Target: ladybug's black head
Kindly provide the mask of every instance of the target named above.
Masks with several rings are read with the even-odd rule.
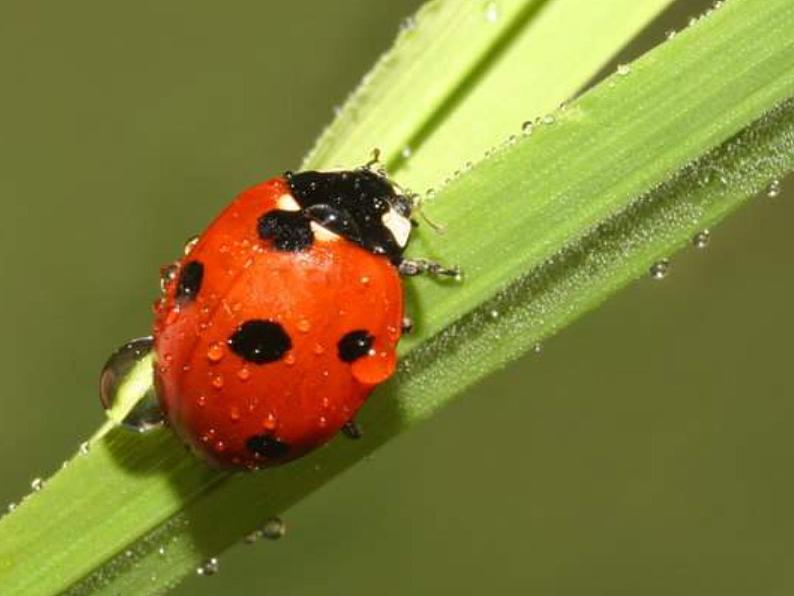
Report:
[[[313,221],[329,231],[356,243],[373,253],[384,255],[397,265],[402,261],[402,254],[407,244],[412,226],[410,218],[413,205],[410,198],[397,192],[391,182],[384,176],[368,169],[357,169],[348,171],[326,172],[309,171],[297,173],[288,172],[285,176],[294,197],[303,212]]]

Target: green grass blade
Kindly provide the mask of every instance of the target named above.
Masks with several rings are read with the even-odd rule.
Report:
[[[270,515],[283,511],[399,432],[443,406],[461,390],[587,311],[609,294],[647,270],[650,264],[685,244],[696,230],[711,225],[774,178],[794,167],[794,43],[788,33],[794,25],[794,9],[789,0],[733,0],[715,14],[633,64],[629,75],[615,75],[556,115],[555,121],[505,149],[444,188],[430,207],[433,216],[447,224],[449,232],[442,238],[423,233],[413,251],[460,263],[467,271],[466,283],[447,285],[420,279],[410,285],[410,298],[419,320],[417,336],[404,344],[399,377],[373,399],[362,414],[367,433],[364,442],[338,441],[292,465],[254,475],[225,476],[211,472],[184,453],[168,431],[160,431],[141,437],[113,431],[51,479],[48,486],[0,522],[0,593],[46,594],[61,591],[96,568],[72,593],[157,593],[180,579],[206,557],[215,555]],[[346,164],[345,148],[332,150]]]
[[[401,32],[393,48],[383,56],[346,103],[339,117],[324,133],[302,167],[322,169],[361,164],[370,149],[378,147],[390,169],[405,184],[421,191],[435,184],[469,161],[477,162],[485,151],[519,130],[523,121],[550,111],[579,91],[624,44],[673,0],[611,0],[607,2],[583,2],[579,0],[539,0],[479,1],[437,0],[426,4]]]

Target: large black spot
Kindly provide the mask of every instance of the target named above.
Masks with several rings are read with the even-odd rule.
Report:
[[[259,364],[277,361],[291,348],[291,339],[280,324],[266,320],[249,320],[242,324],[228,340],[228,344],[235,353],[247,361]]]
[[[345,362],[352,362],[368,354],[375,338],[365,330],[355,330],[344,335],[338,342],[338,355],[341,360]]]
[[[255,454],[268,459],[276,459],[284,457],[289,453],[290,449],[289,445],[281,441],[272,435],[268,434],[250,436],[246,441],[246,447]]]
[[[202,283],[204,271],[204,267],[202,263],[198,261],[190,261],[183,266],[180,272],[176,290],[176,300],[181,303],[193,301],[199,293]]]
[[[305,250],[311,246],[314,239],[310,224],[310,220],[298,211],[273,210],[260,217],[258,221],[258,235],[264,240],[272,240],[274,247],[279,250],[292,252]]]

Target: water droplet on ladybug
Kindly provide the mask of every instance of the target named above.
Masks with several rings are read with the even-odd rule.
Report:
[[[238,407],[234,406],[232,406],[229,410],[229,416],[230,420],[235,421],[239,421],[241,417],[241,415]]]
[[[175,262],[162,267],[160,271],[160,288],[161,294],[166,294],[169,285],[177,279],[178,266]]]
[[[219,562],[217,558],[214,557],[209,559],[197,567],[196,573],[201,576],[210,576],[216,574],[219,570]]]
[[[328,422],[327,417],[321,415],[318,419],[318,427],[322,429],[326,428],[328,424]]]
[[[374,356],[372,350],[367,357],[360,358],[353,362],[351,367],[351,371],[355,379],[361,383],[367,385],[374,385],[382,383],[392,375],[396,367],[396,358],[394,353],[381,352]]]
[[[251,375],[250,369],[247,368],[247,367],[243,367],[238,370],[237,375],[238,379],[243,382],[244,382],[250,379]]]
[[[205,395],[201,395],[196,399],[196,404],[200,407],[205,407],[207,402],[207,399]]]
[[[293,366],[295,364],[296,360],[294,354],[290,353],[288,353],[284,358],[283,360],[285,364],[289,366]]]
[[[165,322],[167,326],[176,323],[180,316],[180,310],[178,306],[176,306],[170,310],[166,316]]]
[[[109,418],[119,424],[136,431],[143,432],[161,426],[165,420],[155,393],[153,379],[153,341],[151,337],[144,337],[129,341],[111,355],[100,373],[100,400]]]
[[[211,383],[214,388],[219,390],[223,388],[224,384],[224,380],[222,375],[218,374],[213,377]]]
[[[226,447],[225,442],[221,440],[219,440],[215,442],[213,447],[216,452],[221,453],[225,451]]]
[[[277,419],[275,415],[271,412],[266,415],[262,422],[262,427],[266,430],[274,430],[277,425]]]
[[[219,362],[223,358],[224,354],[224,345],[220,342],[212,342],[207,351],[207,357],[209,361],[215,363]]]
[[[370,278],[367,276],[362,276],[360,279],[360,283],[365,286],[369,285],[370,281]]]
[[[313,351],[315,355],[321,355],[325,352],[325,348],[320,344],[316,342],[313,348]]]
[[[286,525],[279,517],[273,517],[266,521],[262,528],[262,535],[266,538],[272,540],[277,540],[283,537],[286,533]]]
[[[298,330],[303,333],[308,333],[311,329],[311,322],[306,319],[302,319],[298,321],[297,326]]]

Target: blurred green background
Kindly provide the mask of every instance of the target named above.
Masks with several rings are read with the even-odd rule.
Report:
[[[187,580],[178,594],[510,594],[787,594],[794,590],[794,483],[790,474],[794,415],[790,385],[794,287],[790,223],[794,217],[793,179],[776,199],[761,197],[713,233],[711,246],[675,257],[668,279],[640,282],[533,353],[469,393],[429,423],[405,435],[285,515],[289,533],[283,540],[238,547],[222,555],[220,574]],[[418,0],[297,0],[291,3],[186,1],[118,3],[5,0],[0,32],[0,172],[2,293],[0,359],[0,504],[20,499],[34,477],[51,474],[102,421],[95,381],[105,357],[126,338],[147,334],[159,269],[236,191],[295,165],[351,88],[393,37],[400,21],[419,5]],[[625,57],[662,39],[664,30],[682,26],[707,3],[685,0],[652,27]]]

